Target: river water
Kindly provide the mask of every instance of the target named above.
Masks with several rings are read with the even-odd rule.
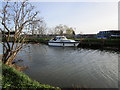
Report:
[[[24,61],[16,63],[23,66],[28,66],[29,68],[24,71],[23,72],[27,74],[33,79],[39,81],[44,84],[47,84],[60,87],[63,88],[77,88],[81,87],[94,88],[117,88],[118,86],[118,53],[116,52],[104,51],[88,49],[77,48],[67,47],[51,47],[47,45],[37,44],[29,44],[30,47],[27,48],[20,52],[16,60],[18,59],[22,59]]]

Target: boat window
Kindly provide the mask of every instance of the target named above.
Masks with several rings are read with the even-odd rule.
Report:
[[[64,39],[68,39],[65,37],[56,37],[52,40],[57,40]]]
[[[56,39],[59,39],[59,37],[56,37]]]
[[[62,39],[66,39],[66,37],[62,37]]]
[[[54,38],[52,39],[56,41],[56,38]]]

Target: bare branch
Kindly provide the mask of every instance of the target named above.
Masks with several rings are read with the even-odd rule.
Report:
[[[22,33],[25,28],[31,25],[33,25],[33,23],[40,22],[42,22],[42,20],[36,18],[39,12],[34,11],[34,6],[33,6],[29,3],[26,1],[22,2],[18,2],[20,3],[16,2],[12,3],[7,2],[3,7],[2,14],[0,17],[1,19],[1,23],[4,29],[0,28],[0,30],[4,32],[3,36],[4,40],[4,59],[6,64],[8,64],[12,63],[12,62],[16,56],[19,51],[23,48],[24,45],[25,47],[25,37],[26,39],[25,35],[21,36]],[[14,32],[13,37],[11,34],[11,32]],[[10,45],[10,40],[12,38],[12,41]]]

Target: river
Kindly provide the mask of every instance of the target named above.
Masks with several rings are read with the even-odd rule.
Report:
[[[60,87],[65,88],[83,87],[92,88],[117,88],[118,86],[118,53],[116,52],[105,51],[88,49],[77,48],[67,47],[51,47],[46,45],[38,44],[29,44],[30,47],[25,50],[26,51],[21,51],[18,56],[17,59],[22,59],[25,61],[17,63],[20,65],[26,66],[30,67],[23,72],[27,74],[31,77],[31,78],[41,82],[42,83]]]
[[[47,45],[39,44],[29,44],[30,47],[27,48],[20,52],[16,60],[21,59],[24,61],[22,62],[17,62],[17,64],[24,66],[28,66],[29,68],[24,71],[23,72],[27,74],[33,79],[39,81],[44,84],[47,84],[60,87],[63,88],[77,88],[81,87],[92,88],[118,88],[118,53],[116,52],[107,51],[103,50],[104,51],[99,50],[85,49],[80,48],[64,47],[51,47]],[[0,54],[2,52],[2,48],[0,44],[1,50]]]

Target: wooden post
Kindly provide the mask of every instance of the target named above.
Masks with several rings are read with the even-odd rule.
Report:
[[[75,48],[75,44],[74,42],[74,46]]]
[[[64,41],[63,43],[63,48],[64,46]]]

